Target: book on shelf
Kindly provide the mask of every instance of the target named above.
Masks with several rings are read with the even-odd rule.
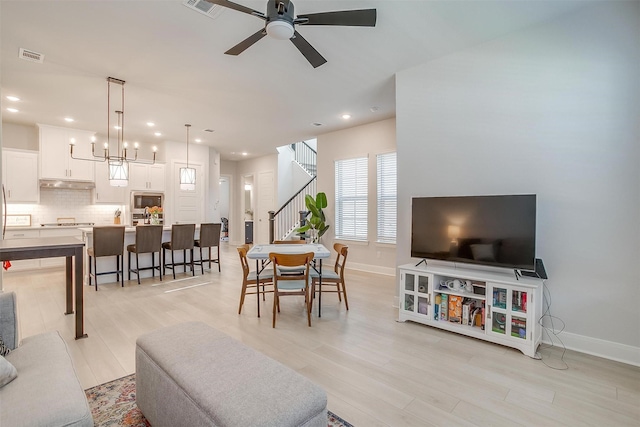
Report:
[[[448,307],[448,297],[450,297],[446,294],[441,294],[440,315],[440,320],[445,320],[443,321],[449,320],[448,316],[449,312]]]
[[[462,313],[462,301],[463,297],[455,295],[449,295],[448,300],[449,298],[449,321],[453,323],[461,323]]]

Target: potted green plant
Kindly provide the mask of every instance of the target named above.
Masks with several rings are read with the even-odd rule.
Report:
[[[308,211],[305,225],[304,225],[296,230],[297,232],[306,234],[309,230],[312,242],[317,243],[329,228],[330,226],[326,224],[326,220],[323,209],[327,207],[327,200],[325,192],[318,192],[315,198],[310,195],[305,195],[305,204]]]

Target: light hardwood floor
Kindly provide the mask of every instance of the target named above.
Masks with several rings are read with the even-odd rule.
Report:
[[[346,270],[350,309],[348,313],[335,294],[324,294],[322,317],[318,319],[315,305],[311,328],[307,327],[302,297],[283,298],[276,328],[271,327],[271,296],[261,305],[262,317],[256,318],[256,296],[248,296],[241,315],[237,314],[241,277],[241,270],[235,247],[222,244],[222,273],[217,273],[217,266],[201,275],[198,268],[196,278],[181,273],[174,282],[168,274],[163,282],[146,278],[139,286],[134,279],[122,288],[117,284],[103,285],[98,292],[85,287],[85,329],[88,339],[74,340],[74,316],[64,316],[64,270],[58,269],[4,274],[4,290],[17,292],[21,333],[22,338],[49,330],[59,330],[67,342],[83,385],[87,388],[133,373],[135,341],[139,335],[160,327],[184,321],[201,320],[294,369],[322,386],[328,393],[329,409],[357,426],[425,426],[478,425],[482,426],[543,425],[595,425],[640,426],[640,368],[569,351],[563,356],[569,370],[556,370],[515,350],[416,324],[396,322],[397,312],[392,306],[396,285],[393,277]],[[560,350],[546,349],[541,351],[549,365],[560,366]]]

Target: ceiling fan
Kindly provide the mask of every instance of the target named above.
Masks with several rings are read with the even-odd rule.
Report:
[[[268,34],[274,38],[284,40],[289,38],[297,48],[315,69],[328,61],[295,30],[294,25],[321,25],[344,26],[357,26],[374,27],[376,23],[376,9],[337,11],[308,14],[295,16],[293,3],[289,0],[268,0],[266,14],[227,0],[206,0],[207,2],[255,16],[265,21],[265,28],[258,31],[224,53],[230,55],[238,55]]]

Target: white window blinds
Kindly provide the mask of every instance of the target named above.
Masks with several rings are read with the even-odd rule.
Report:
[[[336,238],[350,240],[367,240],[368,202],[368,187],[367,183],[368,173],[368,161],[367,157],[335,161],[335,180]]]
[[[397,169],[396,152],[393,153],[381,154],[377,156],[377,241],[387,243],[396,243],[397,213]]]

